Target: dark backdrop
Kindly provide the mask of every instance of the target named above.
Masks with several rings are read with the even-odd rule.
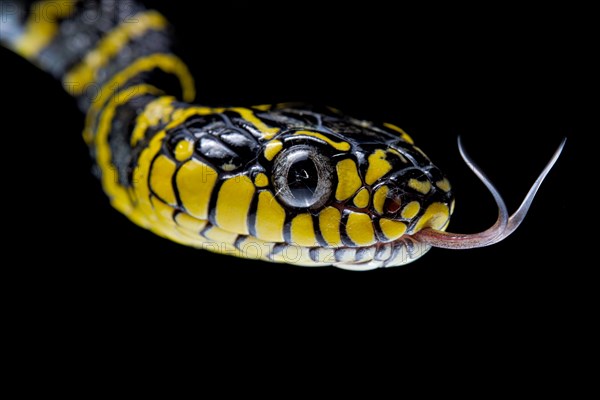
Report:
[[[208,313],[236,319],[245,332],[261,325],[257,317],[267,310],[271,321],[290,318],[300,327],[315,320],[349,322],[350,329],[370,326],[377,331],[398,330],[391,325],[413,312],[446,331],[456,324],[473,322],[481,334],[498,329],[521,329],[533,343],[556,324],[569,326],[577,318],[572,311],[587,293],[578,291],[580,266],[570,261],[579,250],[566,233],[579,206],[572,197],[580,188],[572,180],[582,156],[577,152],[582,118],[591,108],[581,96],[587,91],[589,49],[585,41],[589,28],[578,11],[547,8],[533,10],[499,5],[493,9],[465,9],[455,6],[399,7],[371,4],[323,9],[322,5],[297,2],[274,8],[237,0],[207,7],[152,1],[172,22],[178,33],[181,54],[197,79],[200,103],[245,105],[292,101],[327,104],[362,118],[395,123],[405,129],[448,176],[455,189],[457,204],[450,230],[470,233],[487,228],[495,219],[495,207],[490,196],[460,159],[455,140],[460,134],[469,152],[497,185],[513,211],[564,136],[569,138],[564,154],[543,185],[524,224],[512,237],[492,247],[467,251],[434,250],[412,265],[357,274],[329,267],[313,269],[249,261],[215,255],[171,243],[137,227],[111,208],[91,170],[92,165],[80,135],[84,119],[57,83],[8,51],[0,49],[2,76],[2,131],[5,167],[2,182],[6,221],[3,225],[7,250],[18,257],[4,264],[24,275],[24,297],[37,292],[45,300],[61,299],[59,307],[98,310],[107,306],[126,320],[142,312],[203,319]]]

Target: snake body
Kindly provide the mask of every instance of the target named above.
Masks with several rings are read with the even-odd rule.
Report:
[[[195,97],[194,80],[185,63],[172,52],[173,40],[170,26],[162,15],[134,1],[42,1],[31,3],[1,0],[0,5],[0,42],[61,81],[64,89],[75,97],[86,118],[83,136],[95,161],[100,181],[113,207],[139,226],[178,243],[228,255],[309,266],[330,265],[356,270],[402,265],[420,258],[432,247],[471,247],[486,245],[517,228],[501,211],[494,231],[471,235],[444,234],[455,205],[450,181],[413,142],[412,138],[397,126],[354,119],[332,108],[319,109],[288,104],[216,108],[191,104]],[[494,187],[481,176],[499,202]]]

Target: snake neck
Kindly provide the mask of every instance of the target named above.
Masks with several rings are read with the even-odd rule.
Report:
[[[185,64],[172,53],[173,41],[168,22],[159,12],[145,9],[140,3],[129,0],[59,0],[30,2],[10,0],[1,0],[0,5],[0,42],[56,78],[67,92],[76,98],[80,109],[85,112],[96,114],[113,98],[123,94],[129,88],[142,84],[150,85],[160,92],[188,101],[194,100],[194,82]]]

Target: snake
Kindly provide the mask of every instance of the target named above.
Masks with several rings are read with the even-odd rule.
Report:
[[[224,255],[306,266],[334,266],[355,271],[404,265],[420,258],[432,248],[467,249],[491,245],[504,239],[520,226],[540,185],[558,159],[565,143],[564,139],[515,212],[510,216],[504,201],[492,183],[467,154],[459,138],[458,145],[462,158],[487,188],[497,204],[498,218],[490,228],[478,233],[453,233],[446,231],[456,203],[450,182],[400,126],[357,119],[330,107],[318,107],[288,103],[242,107],[213,107],[195,104],[196,86],[187,64],[173,52],[173,28],[162,14],[134,0],[92,0],[14,1],[0,0],[0,44],[31,62],[60,82],[86,117],[83,135],[95,164],[95,171],[112,206],[135,224],[171,241]]]

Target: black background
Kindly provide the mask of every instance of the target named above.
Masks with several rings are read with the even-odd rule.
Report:
[[[363,119],[392,122],[404,128],[450,179],[458,202],[449,231],[474,232],[487,228],[497,217],[493,200],[460,159],[455,141],[460,134],[469,153],[496,183],[511,210],[515,209],[564,136],[569,138],[563,155],[544,183],[523,226],[504,242],[487,248],[464,251],[434,249],[420,260],[404,267],[356,273],[330,268],[310,268],[257,262],[220,256],[171,243],[137,227],[111,208],[96,179],[90,174],[91,162],[80,134],[84,122],[74,103],[52,79],[9,52],[0,48],[2,79],[15,85],[2,84],[2,144],[7,163],[3,177],[8,251],[18,257],[5,263],[20,274],[21,300],[31,296],[39,300],[40,310],[69,310],[78,315],[112,315],[125,324],[141,316],[165,318],[180,328],[195,320],[214,330],[218,319],[235,323],[242,337],[270,323],[275,337],[291,330],[318,336],[324,326],[339,326],[349,338],[363,329],[386,338],[425,326],[434,343],[469,326],[468,340],[494,340],[498,354],[520,342],[543,355],[557,328],[580,324],[579,310],[590,294],[581,288],[584,266],[572,260],[581,250],[569,234],[580,207],[575,179],[581,175],[579,144],[583,120],[591,108],[585,97],[589,82],[589,26],[584,22],[584,10],[496,5],[486,9],[455,6],[386,6],[381,4],[341,5],[331,10],[305,2],[273,6],[234,1],[198,6],[153,1],[149,3],[164,13],[177,30],[181,52],[197,80],[199,103],[245,105],[290,101],[327,104]]]

